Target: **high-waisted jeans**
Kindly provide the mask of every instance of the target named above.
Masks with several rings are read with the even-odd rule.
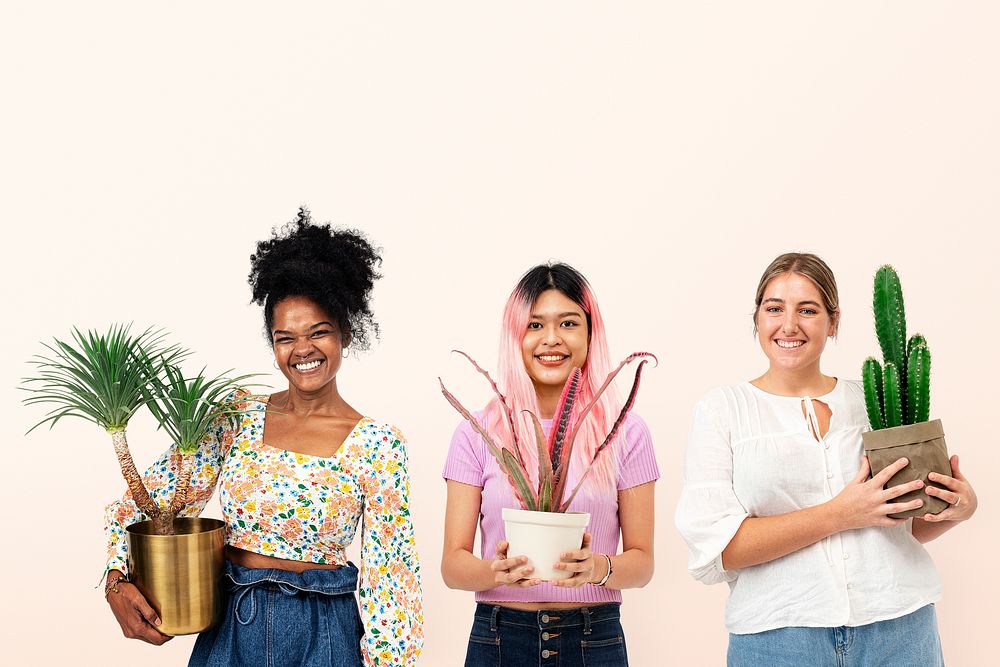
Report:
[[[623,667],[628,665],[624,635],[620,622],[620,604],[613,603],[570,609],[522,611],[479,602],[476,608],[474,621],[467,651],[465,667]]]
[[[335,570],[314,569],[296,573],[278,569],[246,568],[226,561],[223,582],[225,610],[220,626],[199,634],[188,667],[228,667],[233,666],[288,667],[361,667],[360,639],[363,631],[355,595],[359,570],[352,564]]]
[[[757,633],[741,635],[731,634],[728,653],[728,667],[944,667],[934,605],[927,605],[917,610],[898,618],[852,627],[788,627]]]

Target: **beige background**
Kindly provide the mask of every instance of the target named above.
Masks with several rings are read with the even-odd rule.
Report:
[[[994,2],[870,2],[526,3],[375,3],[332,9],[317,5],[97,3],[8,3],[0,10],[2,241],[3,321],[3,595],[0,616],[3,664],[182,664],[193,638],[156,648],[124,640],[95,585],[103,563],[102,506],[122,489],[108,437],[80,421],[22,437],[41,412],[22,407],[15,386],[43,338],[119,320],[165,326],[213,369],[275,374],[245,280],[254,243],[307,202],[318,218],[363,228],[385,249],[384,276],[374,298],[384,337],[373,353],[345,363],[340,386],[360,410],[400,424],[411,441],[414,510],[424,570],[427,645],[421,665],[458,665],[471,619],[472,593],[446,590],[438,575],[444,490],[439,474],[456,416],[436,391],[439,373],[471,404],[486,401],[485,386],[447,350],[460,346],[493,368],[501,305],[521,271],[553,257],[573,263],[591,279],[606,314],[614,356],[649,348],[664,362],[649,373],[637,407],[652,429],[663,476],[657,490],[657,571],[653,584],[625,594],[624,618],[633,664],[719,665],[725,660],[724,587],[706,588],[687,577],[684,546],[671,525],[692,405],[711,387],[753,377],[766,366],[751,334],[749,313],[757,277],[774,254],[794,248],[819,252],[840,280],[844,314],[841,337],[825,354],[825,372],[854,379],[864,356],[876,350],[869,309],[870,277],[880,262],[895,262],[905,284],[910,328],[927,334],[934,356],[934,409],[981,497],[976,520],[930,545],[946,590],[938,609],[949,666],[993,664],[985,650],[994,631],[998,442],[994,427],[998,316],[996,268],[1000,134],[998,10]],[[145,465],[167,444],[144,416],[130,430],[136,458]]]

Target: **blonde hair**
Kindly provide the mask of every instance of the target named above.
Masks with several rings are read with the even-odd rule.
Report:
[[[757,333],[757,316],[764,297],[764,291],[771,280],[785,274],[792,273],[799,274],[810,280],[820,291],[824,305],[835,326],[834,333],[839,327],[839,296],[836,280],[830,267],[817,255],[809,253],[784,253],[773,260],[765,270],[761,277],[756,291],[754,311],[752,315],[754,324],[754,332]]]

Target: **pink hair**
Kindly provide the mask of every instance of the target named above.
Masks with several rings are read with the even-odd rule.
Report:
[[[521,345],[535,300],[520,285],[511,294],[504,308],[499,352],[498,384],[513,411],[521,458],[533,482],[538,485],[538,453],[531,418],[524,411],[529,410],[541,418],[536,392],[524,364]],[[582,302],[577,301],[587,316],[589,328],[589,342],[587,360],[582,368],[583,380],[570,420],[575,421],[584,407],[589,404],[612,369],[608,348],[605,325],[593,291],[584,279],[582,283]],[[594,457],[595,452],[611,429],[622,406],[613,383],[600,398],[580,429],[575,442],[570,467],[574,471],[573,480],[577,479]],[[617,447],[613,446],[596,461],[585,485],[604,491],[615,489]],[[506,441],[507,428],[498,399],[493,398],[484,410],[484,424],[489,432]],[[546,289],[557,289],[572,300],[578,301],[554,285]]]

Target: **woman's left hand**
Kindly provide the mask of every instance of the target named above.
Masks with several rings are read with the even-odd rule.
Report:
[[[555,569],[573,572],[572,576],[566,579],[553,580],[551,583],[556,586],[565,587],[579,587],[590,582],[595,568],[594,554],[590,551],[591,534],[585,532],[580,550],[561,553],[561,562],[554,564]]]
[[[949,507],[937,514],[926,514],[921,517],[924,521],[933,522],[953,521],[957,522],[966,520],[974,514],[978,506],[977,497],[971,485],[959,468],[959,457],[955,455],[951,457],[952,477],[934,472],[929,473],[929,480],[942,485],[946,489],[940,489],[930,485],[925,486],[925,492],[929,495],[939,498],[949,503]]]

